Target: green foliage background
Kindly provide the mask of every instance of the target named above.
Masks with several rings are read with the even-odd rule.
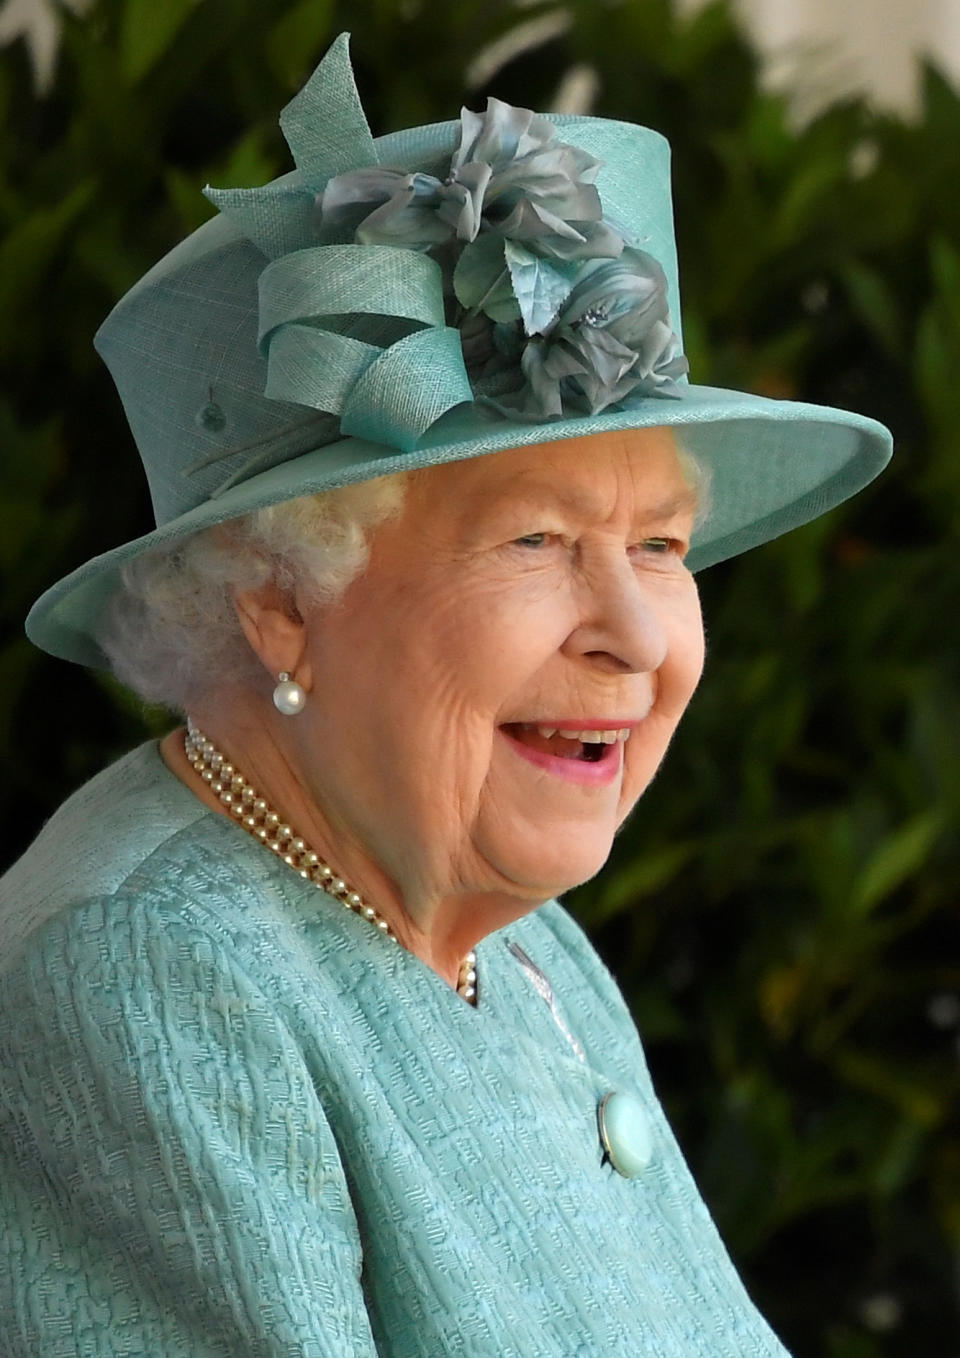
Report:
[[[108,307],[156,258],[209,213],[199,186],[260,183],[289,166],[275,117],[340,29],[351,28],[359,84],[374,131],[447,117],[487,94],[548,109],[567,70],[586,62],[600,74],[593,112],[657,126],[674,144],[686,346],[695,380],[854,407],[888,422],[898,441],[894,466],[851,506],[701,579],[711,647],[706,679],[660,777],[620,839],[607,872],[572,901],[631,998],[681,1140],[748,1283],[776,1327],[801,1358],[957,1357],[960,1238],[960,927],[960,703],[957,612],[960,580],[960,97],[933,67],[924,72],[922,114],[908,124],[849,99],[797,131],[780,99],[759,89],[756,57],[721,3],[681,20],[665,0],[493,1],[489,0],[99,0],[82,20],[66,12],[57,79],[48,97],[36,98],[22,45],[4,51],[0,65],[0,345],[5,373],[0,410],[0,744],[5,858],[12,858],[66,793],[165,719],[139,709],[109,681],[39,655],[21,636],[22,615],[39,590],[81,560],[151,526],[145,491],[114,394],[89,342]],[[552,35],[472,89],[466,76],[472,56],[519,26],[545,22]]]

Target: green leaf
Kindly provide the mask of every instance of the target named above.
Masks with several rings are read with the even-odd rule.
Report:
[[[954,329],[938,297],[928,305],[921,315],[917,328],[913,358],[918,404],[926,407],[925,413],[931,422],[955,434],[957,425],[956,381],[960,364],[960,335]]]
[[[171,166],[164,173],[164,183],[168,197],[175,211],[181,228],[185,234],[189,234],[211,216],[214,209],[200,191],[196,177],[186,174],[177,167]]]
[[[921,97],[925,122],[935,127],[948,130],[952,136],[956,136],[956,128],[960,120],[960,95],[937,64],[929,59],[924,59],[921,63]]]
[[[960,345],[960,252],[944,236],[936,236],[930,245],[931,274],[944,315]]]
[[[303,0],[300,4],[295,5],[277,22],[266,43],[266,56],[270,67],[281,82],[291,89],[298,89],[312,71],[319,57],[335,31],[332,27],[332,0]]]
[[[252,186],[268,183],[278,172],[279,166],[265,148],[266,138],[262,127],[255,127],[232,147],[227,155],[208,166],[205,173],[198,171],[188,174],[173,165],[164,172],[165,187],[185,233],[193,231],[217,212],[200,190],[205,180],[217,186]]]
[[[195,0],[127,0],[124,12],[120,43],[120,65],[122,73],[130,84],[137,84],[169,49],[178,33],[194,8]]]
[[[519,308],[513,294],[509,272],[504,258],[504,239],[492,233],[485,233],[465,247],[455,267],[453,279],[455,293],[459,302],[468,310],[483,312],[497,322],[508,323],[517,319]]]
[[[675,60],[677,71],[689,76],[722,53],[736,36],[735,24],[729,5],[719,0],[711,0],[707,4],[685,11],[678,11],[678,18],[683,27],[682,42],[675,44],[676,52]]]
[[[954,292],[960,288],[960,253],[942,236],[936,236],[931,243],[931,261],[933,278],[940,288],[948,292]]]
[[[266,137],[262,128],[254,129],[235,144],[228,156],[211,171],[211,180],[218,184],[236,186],[253,186],[268,182],[280,171],[275,159],[266,149]]]
[[[925,1144],[925,1129],[922,1123],[912,1119],[903,1119],[892,1131],[884,1147],[878,1149],[875,1163],[872,1167],[872,1175],[878,1191],[886,1196],[902,1191],[913,1174]]]
[[[798,173],[780,201],[776,216],[777,241],[783,246],[815,230],[825,206],[838,192],[843,166],[832,158],[813,161]]]
[[[919,871],[943,828],[944,820],[940,810],[928,810],[918,814],[884,841],[864,870],[855,886],[849,910],[855,916],[865,916],[896,889]]]
[[[543,334],[550,327],[570,293],[575,269],[537,255],[522,244],[507,239],[504,254],[511,278],[513,293],[519,305],[526,333],[530,335]]]
[[[87,180],[76,187],[53,208],[40,208],[32,213],[0,243],[0,316],[5,327],[24,302],[29,307],[31,300],[35,303],[45,273],[50,266],[68,231],[92,198],[95,186],[92,181]]]
[[[843,271],[842,275],[854,307],[872,335],[893,359],[902,358],[905,346],[905,330],[893,290],[887,282],[877,271],[858,261],[851,261]]]
[[[635,859],[618,872],[609,874],[603,883],[595,903],[585,912],[591,924],[596,925],[633,907],[638,900],[661,889],[673,880],[690,861],[695,853],[695,844],[687,842],[655,847],[638,853]]]
[[[908,1120],[923,1127],[934,1127],[943,1117],[950,1091],[924,1080],[913,1071],[889,1059],[850,1047],[837,1048],[831,1061],[836,1073],[853,1087],[872,1095],[900,1109]]]

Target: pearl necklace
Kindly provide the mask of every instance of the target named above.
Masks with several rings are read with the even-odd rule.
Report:
[[[372,924],[395,943],[400,943],[388,922],[307,845],[252,786],[233,764],[188,720],[185,747],[187,760],[234,819],[302,877]],[[477,1002],[476,954],[472,951],[461,961],[456,989],[459,995],[474,1006]]]

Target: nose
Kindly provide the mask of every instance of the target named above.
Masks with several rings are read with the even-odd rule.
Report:
[[[654,595],[644,584],[627,556],[623,554],[610,557],[582,572],[578,585],[579,621],[562,648],[565,654],[588,661],[592,666],[608,673],[652,673],[660,668],[667,656],[668,634]]]

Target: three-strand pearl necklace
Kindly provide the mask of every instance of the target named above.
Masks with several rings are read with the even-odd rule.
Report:
[[[243,775],[189,720],[185,741],[186,757],[194,769],[233,818],[298,874],[366,920],[393,941],[399,943],[387,920],[371,906],[323,860],[304,841],[251,785]],[[456,990],[462,998],[475,1006],[477,999],[476,955],[472,951],[461,961]]]

